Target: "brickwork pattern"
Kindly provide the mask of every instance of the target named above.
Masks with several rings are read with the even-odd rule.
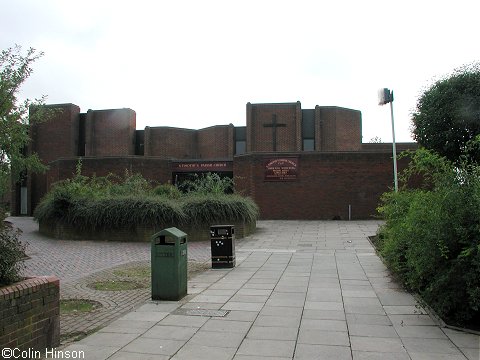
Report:
[[[265,172],[264,165],[266,158],[278,157],[278,154],[249,154],[236,157],[234,163],[234,173],[236,177],[236,186],[238,191],[253,198],[260,208],[260,219],[332,219],[337,218],[348,219],[349,213],[349,205],[351,205],[351,215],[353,219],[369,219],[375,214],[381,194],[389,189],[393,184],[393,175],[391,153],[344,152],[346,153],[291,153],[299,158],[298,178],[294,181],[264,181]],[[399,170],[406,166],[406,158],[399,162]]]
[[[108,229],[79,229],[74,226],[67,224],[56,223],[54,225],[39,223],[39,232],[44,235],[58,239],[79,240],[89,239],[90,240],[117,241],[140,242],[150,242],[153,234],[165,228],[174,227],[182,228],[182,231],[188,234],[188,241],[206,241],[210,240],[210,225],[205,226],[196,226],[169,224],[157,224],[153,226],[141,225],[136,226],[135,229],[124,228]],[[227,223],[235,225],[236,238],[241,238],[248,235],[254,231],[255,227],[255,222],[251,223],[241,222],[233,222],[227,221]]]
[[[25,276],[52,274],[61,280],[60,299],[85,299],[99,302],[102,306],[91,313],[83,315],[61,315],[60,324],[60,335],[64,338],[69,338],[87,333],[105,325],[148,300],[151,296],[150,287],[123,291],[99,291],[87,286],[93,282],[111,278],[114,270],[150,264],[151,246],[148,242],[132,243],[58,240],[43,236],[38,231],[38,224],[29,217],[9,217],[9,221],[22,230],[21,240],[28,244]],[[194,273],[211,266],[210,241],[188,242],[188,249],[189,273]],[[2,302],[0,309],[5,313]]]
[[[112,110],[98,110],[94,111],[90,110],[87,113],[85,125],[86,139],[86,147],[85,156],[109,156],[134,155],[135,151],[135,141],[136,115],[134,111],[130,109],[114,109]]]
[[[32,140],[30,148],[30,153],[36,153],[45,165],[58,158],[60,154],[65,157],[71,157],[76,156],[78,145],[78,117],[81,109],[78,106],[71,104],[50,105],[47,108],[55,111],[52,116],[48,121],[35,124],[32,126],[31,135]],[[47,183],[44,175],[32,174],[29,180],[30,183],[28,195],[29,199],[28,204],[37,204],[47,190]],[[17,203],[16,195],[14,192],[11,203],[16,207]],[[13,208],[12,213],[19,213],[19,209]],[[30,211],[35,207],[32,205]]]
[[[47,110],[56,110],[48,121],[37,123],[32,126],[31,135],[32,140],[30,148],[31,152],[36,152],[44,163],[48,163],[58,158],[59,154],[66,157],[76,156],[78,145],[78,117],[81,109],[78,106],[71,104],[63,104],[59,105],[53,105],[47,106]]]
[[[141,278],[135,277],[123,277],[118,275],[117,271],[127,271],[133,268],[141,268],[150,266],[150,261],[137,261],[103,270],[97,272],[73,282],[69,282],[62,286],[61,296],[61,300],[80,299],[93,301],[101,305],[90,312],[82,313],[77,313],[61,314],[60,327],[61,342],[65,343],[97,330],[128,312],[133,310],[151,299],[151,280],[150,276]],[[135,281],[143,286],[136,289],[129,290],[107,291],[97,290],[93,289],[92,284],[103,281]],[[206,256],[199,256],[198,251],[193,255],[194,261],[189,255],[188,268],[188,274],[189,278],[200,272],[211,268],[210,258]],[[210,249],[207,243],[202,243],[200,247],[202,252],[207,256]],[[189,253],[192,248],[189,243]]]
[[[46,348],[55,347],[59,345],[60,341],[60,325],[59,302],[60,293],[59,286],[59,278],[52,276],[30,278],[25,280],[0,289],[0,327],[1,331],[0,340],[0,348],[17,348],[23,351],[33,350],[42,351]]]
[[[233,157],[233,133],[234,129],[233,125],[227,125],[223,126],[215,126],[197,130],[198,152],[198,157],[204,159],[225,158],[225,159]]]
[[[335,138],[335,151],[357,151],[361,149],[362,136],[361,127],[361,115],[360,111],[350,110],[352,109],[334,108],[335,114],[335,132],[327,135]]]
[[[316,107],[316,123],[318,123],[318,133],[316,133],[316,141],[319,145],[316,150],[327,151],[359,151],[362,147],[361,122],[361,112],[355,110],[336,107]]]
[[[301,124],[301,111],[299,114],[296,108],[301,105],[298,103],[288,103],[286,104],[247,104],[247,111],[251,112],[247,116],[247,146],[248,152],[270,152],[274,150],[273,136],[273,132],[276,131],[276,151],[297,151],[297,130],[298,124]],[[279,126],[275,130],[271,127],[274,115]],[[265,125],[271,125],[266,127]]]
[[[196,130],[165,127],[147,127],[145,134],[145,156],[157,156],[167,158],[173,158],[180,159],[197,157],[197,149],[196,142],[197,134]]]

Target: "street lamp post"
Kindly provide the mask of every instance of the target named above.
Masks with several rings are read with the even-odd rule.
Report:
[[[393,102],[394,98],[393,95],[393,91],[391,91],[387,88],[379,89],[379,105],[384,105],[390,103],[391,116],[392,130],[392,145],[393,159],[394,181],[394,186],[395,192],[398,192],[397,162],[396,147],[395,136],[394,119],[393,110]]]

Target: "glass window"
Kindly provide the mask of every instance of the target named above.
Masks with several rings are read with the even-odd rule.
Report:
[[[315,140],[313,139],[303,139],[303,150],[306,151],[314,151],[315,149]]]
[[[236,141],[235,146],[235,154],[237,155],[244,154],[246,151],[246,141],[242,140],[238,141]]]

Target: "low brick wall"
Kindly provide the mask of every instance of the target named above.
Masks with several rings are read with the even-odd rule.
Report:
[[[138,226],[134,229],[108,229],[92,230],[78,229],[71,225],[57,223],[53,225],[40,222],[39,227],[40,233],[57,239],[74,240],[90,240],[121,241],[146,242],[151,241],[151,236],[155,233],[166,228],[174,226],[185,232],[188,236],[188,241],[205,241],[210,240],[210,226],[169,225],[145,226]],[[237,239],[247,236],[255,231],[256,227],[256,222],[249,223],[247,222],[224,222],[211,225],[232,224],[235,226],[235,235]]]
[[[0,348],[17,348],[21,351],[33,350],[45,354],[45,349],[60,346],[60,324],[59,301],[60,297],[59,286],[59,278],[52,276],[43,276],[26,279],[20,282],[0,288]]]

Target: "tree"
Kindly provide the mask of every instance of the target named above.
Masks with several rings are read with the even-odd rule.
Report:
[[[26,171],[35,172],[41,172],[46,170],[46,166],[42,164],[40,160],[36,154],[28,154],[25,150],[30,140],[28,132],[29,125],[46,119],[49,111],[43,106],[45,97],[32,101],[27,99],[20,103],[17,98],[20,87],[33,71],[31,65],[44,54],[31,48],[23,56],[21,46],[17,46],[1,51],[0,56],[0,197],[4,195],[8,188],[8,183],[11,179],[18,180]],[[29,116],[29,108],[37,104],[38,108],[33,114]]]
[[[412,115],[414,139],[423,146],[436,152],[456,163],[466,148],[466,144],[480,133],[480,63],[474,63],[455,70],[453,74],[436,82],[421,95],[417,103],[415,111]],[[480,151],[473,149],[469,154],[470,158],[476,162],[480,162]]]

